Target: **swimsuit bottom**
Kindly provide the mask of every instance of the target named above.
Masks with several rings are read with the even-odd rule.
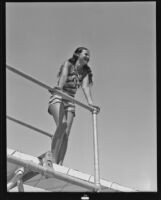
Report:
[[[75,117],[75,104],[69,100],[63,99],[64,98],[59,95],[55,94],[51,96],[49,102],[48,113],[51,114],[50,109],[51,105],[57,103],[63,103],[64,107],[64,109],[66,112],[69,111],[73,113]]]

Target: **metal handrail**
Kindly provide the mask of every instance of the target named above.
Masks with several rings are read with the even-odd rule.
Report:
[[[90,111],[93,111],[94,109],[94,108],[83,103],[68,95],[62,92],[61,91],[51,87],[36,79],[31,76],[28,75],[24,73],[19,70],[15,69],[15,68],[8,65],[6,65],[6,68],[11,71],[23,77],[24,78],[29,80],[44,88],[48,90],[53,90],[53,92],[59,95],[60,95],[64,98],[71,101],[80,106]]]
[[[98,143],[97,126],[97,114],[96,109],[83,103],[70,96],[55,88],[54,89],[38,80],[16,69],[15,68],[8,65],[6,65],[6,68],[11,71],[23,77],[24,78],[29,80],[44,88],[48,90],[48,91],[51,90],[55,93],[62,96],[65,99],[69,100],[82,107],[92,112],[93,118],[93,135],[94,153],[94,179],[95,185],[97,189],[97,190],[95,191],[99,191],[98,188],[100,187],[100,183],[99,166],[98,148]]]
[[[6,117],[8,117],[6,118],[21,125],[31,129],[40,133],[42,133],[42,134],[47,136],[51,138],[52,136],[52,134],[46,132],[33,126],[21,121],[7,115]]]

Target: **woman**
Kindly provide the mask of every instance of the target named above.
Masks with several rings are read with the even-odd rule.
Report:
[[[89,106],[93,106],[97,113],[100,111],[99,107],[93,105],[90,88],[93,82],[92,79],[92,73],[90,67],[86,64],[88,64],[90,58],[90,54],[88,49],[84,47],[78,47],[75,51],[72,57],[68,60],[62,65],[58,74],[58,80],[56,88],[61,90],[65,93],[73,97],[74,97],[78,88],[82,87],[85,96]],[[66,152],[67,148],[68,140],[71,128],[75,114],[75,105],[73,102],[64,99],[60,96],[49,90],[52,95],[49,102],[48,112],[52,115],[55,121],[57,127],[54,135],[52,139],[51,150],[52,162],[62,165]]]

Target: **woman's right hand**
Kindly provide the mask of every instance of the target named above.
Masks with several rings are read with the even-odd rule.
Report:
[[[61,90],[61,88],[57,86],[53,87],[55,88],[50,89],[47,90],[52,94],[56,91],[53,90],[57,89],[55,90]]]

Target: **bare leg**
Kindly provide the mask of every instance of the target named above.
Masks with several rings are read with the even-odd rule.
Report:
[[[57,128],[53,137],[52,138],[51,146],[51,150],[53,157],[53,162],[58,163],[57,161],[58,153],[61,143],[61,139],[63,136],[65,132],[67,125],[65,121],[66,120],[65,118],[64,105],[61,103],[60,102],[50,105],[50,112],[52,115],[56,123],[57,127]]]
[[[68,141],[68,139],[72,125],[74,117],[74,114],[72,112],[68,111],[67,113],[66,111],[66,120],[67,126],[65,134],[64,133],[63,138],[60,149],[58,156],[58,158],[57,162],[61,165],[62,165],[67,149]]]
[[[60,149],[58,156],[58,157],[57,161],[59,165],[62,165],[64,160],[65,155],[67,150],[68,139],[66,134],[64,134],[62,143]]]

